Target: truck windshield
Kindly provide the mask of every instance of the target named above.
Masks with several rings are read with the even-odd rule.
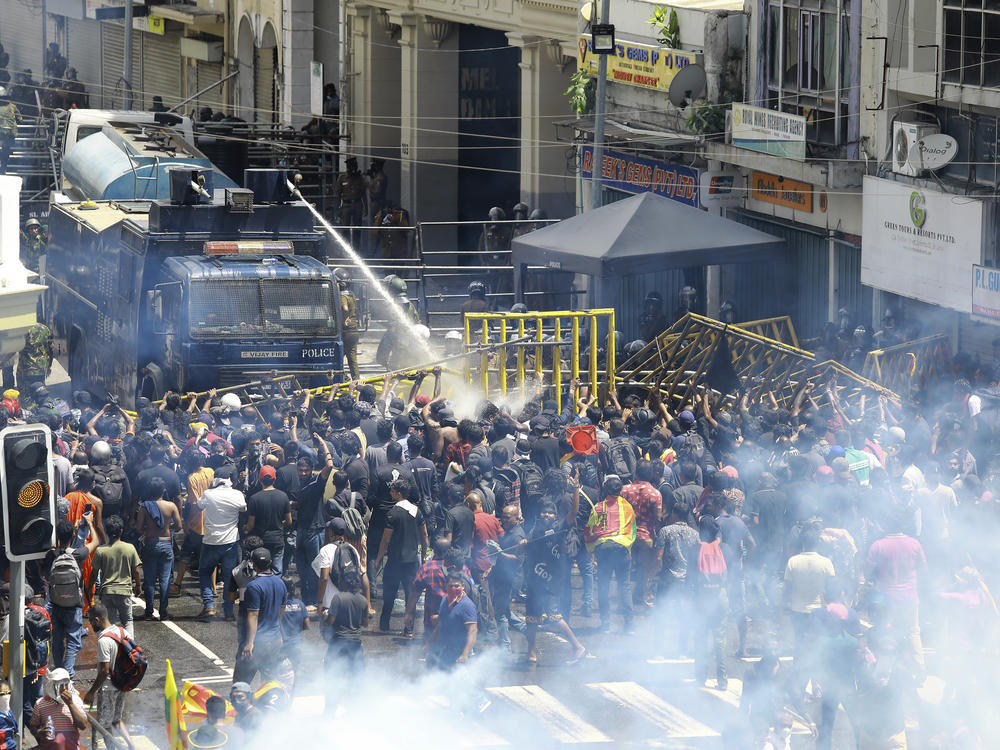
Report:
[[[246,279],[238,281],[210,280],[192,282],[190,294],[190,324],[192,337],[332,336],[337,334],[336,299],[332,282],[321,279],[283,278],[268,278],[255,280]]]

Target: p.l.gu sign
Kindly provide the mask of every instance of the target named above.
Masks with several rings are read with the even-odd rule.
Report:
[[[699,207],[699,172],[695,169],[613,151],[606,150],[603,155],[603,165],[601,175],[604,186],[632,193],[652,192],[694,207]],[[583,177],[590,180],[593,175],[593,146],[584,146],[583,151]]]

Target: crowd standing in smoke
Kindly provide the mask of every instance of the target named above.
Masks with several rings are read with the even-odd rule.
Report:
[[[316,619],[327,643],[325,674],[328,711],[334,712],[366,669],[361,634],[368,628],[423,640],[429,668],[452,671],[490,650],[530,663],[561,661],[586,669],[588,642],[574,633],[574,623],[597,614],[603,643],[639,640],[652,657],[694,656],[696,684],[725,691],[735,657],[760,656],[745,678],[742,700],[745,721],[725,737],[732,747],[785,747],[794,721],[811,728],[817,747],[830,748],[834,718],[842,705],[861,748],[902,748],[927,670],[925,645],[934,646],[937,673],[947,677],[939,714],[919,717],[934,747],[985,747],[994,722],[982,698],[998,612],[990,592],[996,507],[995,422],[967,381],[932,382],[901,405],[872,397],[859,404],[840,403],[835,385],[803,388],[785,409],[769,394],[754,402],[742,393],[725,408],[704,388],[687,404],[666,404],[656,392],[630,385],[602,401],[576,380],[568,384],[558,404],[550,388],[515,411],[484,401],[462,420],[442,394],[440,370],[420,374],[405,394],[390,379],[382,387],[355,383],[318,401],[305,391],[253,406],[233,394],[169,394],[160,406],[140,400],[136,415],[77,391],[68,405],[36,382],[25,392],[5,391],[0,421],[45,421],[53,430],[56,490],[60,499],[59,549],[27,573],[33,591],[48,598],[52,632],[51,666],[59,677],[42,696],[38,671],[26,677],[25,717],[55,715],[65,738],[87,728],[72,683],[86,606],[102,634],[133,630],[130,594],[143,591],[147,618],[166,620],[188,570],[197,566],[203,621],[236,621],[238,637],[232,699],[239,731],[254,731],[271,712],[285,711],[297,675],[317,670],[301,660],[303,630]],[[100,720],[121,731],[125,695],[98,680],[83,699],[98,699]],[[82,569],[84,597],[60,607],[63,565],[54,562],[68,548]],[[538,649],[541,628],[560,633],[569,645]],[[217,702],[199,732],[216,737],[221,715]],[[405,614],[393,612],[397,594],[405,600]],[[788,647],[795,659],[778,660]]]

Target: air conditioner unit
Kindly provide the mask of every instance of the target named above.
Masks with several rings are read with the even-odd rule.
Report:
[[[936,124],[904,122],[898,121],[894,123],[893,133],[892,154],[893,172],[909,176],[918,176],[921,171],[919,165],[910,161],[909,156],[913,145],[918,141],[930,135],[939,133],[940,129]]]

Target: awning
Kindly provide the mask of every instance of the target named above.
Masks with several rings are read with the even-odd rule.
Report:
[[[655,194],[646,192],[581,214],[518,237],[512,243],[513,266],[531,265],[591,275],[598,279],[646,273],[673,268],[725,264],[776,261],[784,240],[744,225]]]
[[[652,2],[649,0],[644,0],[652,5],[666,5],[667,7],[686,10],[719,11],[732,11],[741,12],[745,9],[743,0],[667,0],[667,2]]]
[[[655,145],[668,145],[673,146],[689,144],[693,145],[701,141],[700,136],[682,132],[665,130],[652,124],[633,121],[620,121],[613,118],[605,118],[605,136],[609,141],[632,142],[640,142]],[[555,122],[556,127],[565,127],[593,134],[595,128],[593,116]]]
[[[223,22],[225,15],[221,11],[184,4],[174,4],[172,5],[158,5],[153,10],[155,15],[187,25],[193,26],[218,24]]]

